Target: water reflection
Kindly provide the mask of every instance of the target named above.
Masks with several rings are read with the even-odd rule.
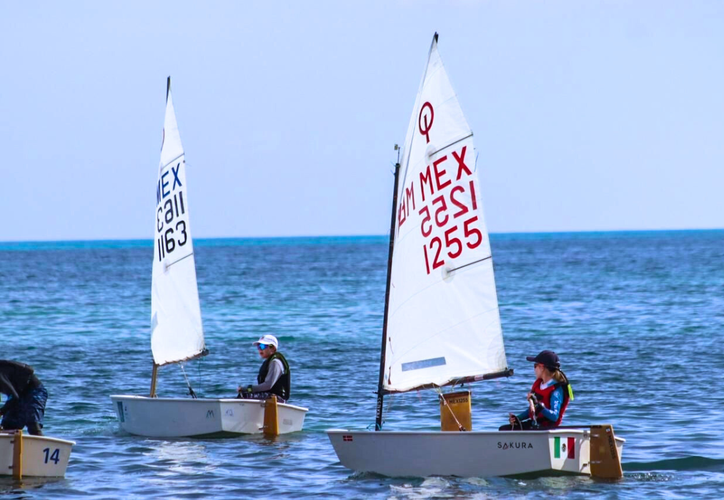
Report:
[[[157,477],[145,478],[150,484],[160,485],[168,476],[181,475],[197,475],[214,473],[218,466],[218,460],[209,455],[205,442],[174,440],[172,441],[156,441],[151,447],[150,451],[143,453],[149,467],[158,468]]]

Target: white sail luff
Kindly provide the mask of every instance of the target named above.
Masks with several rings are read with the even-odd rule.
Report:
[[[177,362],[199,356],[205,349],[204,338],[198,294],[195,265],[189,218],[189,209],[185,171],[185,158],[174,111],[171,92],[168,88],[163,138],[156,193],[157,197],[155,216],[154,258],[152,276],[152,293],[151,344],[154,362],[159,365]]]
[[[483,213],[480,182],[474,161],[475,155],[472,133],[447,76],[434,39],[409,125],[402,157],[398,198],[395,246],[393,256],[385,355],[385,376],[383,390],[390,392],[402,392],[423,386],[448,384],[456,380],[501,372],[507,369],[488,234]]]

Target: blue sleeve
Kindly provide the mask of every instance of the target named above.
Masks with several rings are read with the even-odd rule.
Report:
[[[557,387],[551,395],[550,403],[552,407],[548,408],[543,407],[541,410],[541,415],[549,420],[553,422],[557,421],[559,416],[561,407],[563,400],[563,390],[561,387]]]

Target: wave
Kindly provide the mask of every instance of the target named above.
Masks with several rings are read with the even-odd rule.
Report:
[[[690,456],[674,459],[669,459],[651,462],[626,462],[622,464],[623,468],[625,472],[651,471],[658,470],[689,471],[692,470],[702,470],[720,472],[724,472],[724,459],[716,459],[699,456]]]

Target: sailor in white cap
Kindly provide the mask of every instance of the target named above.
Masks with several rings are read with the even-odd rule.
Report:
[[[288,362],[282,354],[277,351],[279,343],[275,335],[265,335],[251,344],[258,348],[260,357],[264,360],[260,368],[256,384],[238,387],[238,397],[246,399],[267,399],[275,394],[279,402],[286,402],[290,395],[290,370]]]

